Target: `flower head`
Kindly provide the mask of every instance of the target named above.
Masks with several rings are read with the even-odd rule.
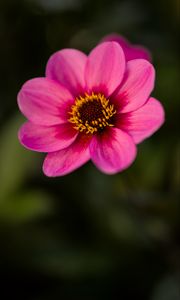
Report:
[[[149,61],[142,59],[126,60],[124,52],[119,43],[112,41],[102,43],[95,47],[88,56],[76,49],[64,49],[53,54],[48,61],[46,69],[46,77],[29,80],[23,85],[18,95],[18,104],[21,111],[28,120],[19,130],[19,140],[26,147],[32,150],[47,153],[43,166],[44,173],[48,176],[59,176],[67,174],[78,168],[91,159],[98,169],[107,174],[114,174],[125,169],[132,164],[136,156],[136,144],[153,134],[164,122],[164,110],[159,101],[150,97],[154,84],[155,70]]]
[[[149,51],[143,46],[139,45],[133,45],[125,38],[118,34],[113,33],[115,34],[110,34],[104,37],[102,41],[104,42],[107,41],[114,41],[118,43],[122,48],[124,52],[126,60],[128,61],[134,59],[138,59],[140,58],[145,59],[151,62],[151,55]]]

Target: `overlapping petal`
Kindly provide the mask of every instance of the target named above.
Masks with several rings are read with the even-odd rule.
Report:
[[[107,96],[111,95],[114,91],[120,84],[123,78],[125,69],[125,60],[123,51],[119,45],[115,42],[107,42],[101,44],[94,48],[88,57],[87,63],[85,71],[85,78],[87,86],[90,91],[99,92],[103,92]]]
[[[149,61],[151,61],[151,55],[149,51],[144,47],[139,45],[134,45],[132,44],[126,39],[120,35],[116,34],[111,34],[106,36],[105,36],[102,41],[102,42],[109,41],[113,41],[117,42],[121,46],[123,50],[127,61],[135,59],[145,59]]]
[[[154,85],[155,75],[155,71],[152,65],[148,61],[141,59],[133,60],[127,62],[127,67],[124,79],[122,84],[117,93],[114,97],[118,111],[123,113],[133,111],[140,107],[146,102],[150,95],[153,89]]]
[[[72,145],[65,149],[56,152],[50,153],[46,156],[43,166],[43,170],[45,174],[46,175],[51,177],[62,176],[68,174],[78,168],[84,164],[90,159],[89,148],[89,144],[90,140],[88,136],[81,136],[79,135]]]
[[[67,147],[73,143],[76,138],[78,134],[78,132],[74,129],[73,129],[71,125],[67,123],[59,125],[52,126],[46,127],[48,126],[43,126],[31,123],[32,122],[27,122],[20,128],[18,136],[21,143],[27,148],[35,151],[44,152],[51,152],[66,148]]]
[[[132,139],[128,134],[117,128],[110,128],[100,135],[94,136],[92,139],[90,146],[90,152],[91,158],[94,163],[97,167],[99,169],[103,172],[107,174],[114,174],[128,167],[132,163],[135,158],[136,154],[136,147]]]
[[[143,141],[143,140],[151,135],[160,128],[164,121],[164,111],[163,107],[159,101],[153,98],[150,98],[145,105],[140,108],[137,110],[130,113],[120,114],[119,113],[119,118],[117,123],[116,126],[129,133],[132,137],[135,143],[139,143]]]
[[[46,78],[36,78],[26,82],[21,89],[18,95],[18,104],[21,111],[30,121],[36,124],[45,125],[54,125],[63,123],[67,122],[68,117],[67,113],[74,100],[72,95],[66,88],[55,82]]]
[[[52,55],[48,61],[46,69],[46,76],[51,79],[55,80],[66,87],[74,96],[78,96],[83,90],[85,86],[84,74],[85,64],[86,66],[87,57],[84,53],[78,50],[72,49],[64,49],[59,51]]]

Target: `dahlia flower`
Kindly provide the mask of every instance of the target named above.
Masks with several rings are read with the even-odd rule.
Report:
[[[118,43],[122,48],[124,52],[126,61],[128,61],[134,59],[138,59],[140,58],[145,59],[151,62],[151,55],[149,51],[143,46],[139,45],[134,45],[130,43],[127,39],[120,35],[113,33],[115,34],[110,34],[106,36],[102,39],[103,42],[108,41],[114,41]]]
[[[44,173],[48,176],[60,176],[70,173],[91,159],[98,169],[107,174],[114,174],[123,170],[130,166],[135,159],[137,150],[136,145],[154,133],[164,122],[164,110],[159,101],[149,96],[154,88],[155,70],[149,61],[142,59],[134,59],[129,61],[125,59],[126,54],[118,42],[110,41],[101,43],[92,50],[88,56],[78,50],[72,49],[62,49],[51,56],[47,64],[45,78],[35,78],[26,82],[22,87],[18,95],[18,104],[21,111],[28,120],[19,130],[19,139],[22,145],[31,150],[47,153],[43,166]]]

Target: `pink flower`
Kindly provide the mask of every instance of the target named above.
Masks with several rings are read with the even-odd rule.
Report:
[[[112,34],[105,36],[102,41],[102,42],[109,41],[114,41],[118,43],[122,48],[124,52],[126,60],[127,61],[134,59],[141,59],[139,58],[145,59],[151,62],[151,55],[149,51],[144,47],[139,45],[132,45],[128,40],[121,36],[117,34]]]
[[[19,140],[24,146],[31,150],[48,153],[43,164],[43,171],[48,176],[60,176],[70,173],[84,164],[91,159],[98,169],[107,174],[114,174],[125,169],[131,165],[136,156],[136,145],[154,133],[164,122],[164,109],[158,100],[149,97],[153,89],[155,73],[153,67],[147,60],[137,59],[126,62],[123,50],[117,42],[103,42],[91,51],[88,57],[83,53],[74,49],[64,49],[52,55],[47,64],[45,78],[37,78],[27,81],[21,89],[18,95],[18,104],[21,111],[29,120],[19,129]]]

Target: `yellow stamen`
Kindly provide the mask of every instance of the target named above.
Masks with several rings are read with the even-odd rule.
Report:
[[[92,92],[89,96],[86,92],[84,96],[80,96],[75,99],[75,104],[71,106],[71,110],[69,113],[71,116],[68,121],[74,124],[74,128],[79,131],[88,134],[93,134],[97,132],[99,130],[101,130],[107,126],[108,126],[112,127],[113,126],[111,118],[116,114],[116,111],[113,104],[109,105],[109,100],[102,94],[101,93],[95,94]]]

